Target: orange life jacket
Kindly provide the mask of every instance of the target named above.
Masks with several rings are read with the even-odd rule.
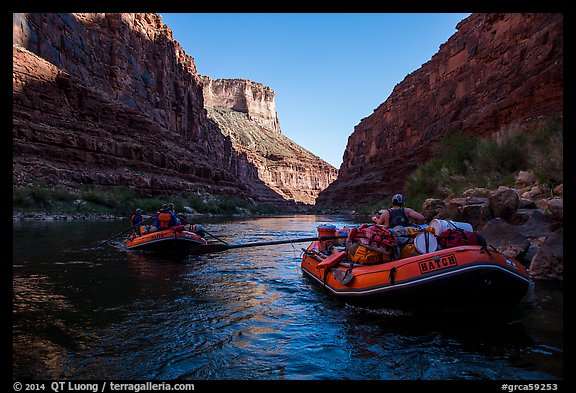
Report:
[[[158,214],[157,218],[159,223],[159,227],[163,229],[169,228],[173,223],[174,225],[173,217],[170,213],[166,212],[162,212]]]

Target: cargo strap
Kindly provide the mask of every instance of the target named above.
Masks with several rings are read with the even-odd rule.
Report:
[[[389,271],[390,286],[395,284],[395,279],[396,267],[392,267]]]

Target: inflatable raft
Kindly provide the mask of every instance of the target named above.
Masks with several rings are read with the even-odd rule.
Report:
[[[179,225],[165,230],[156,231],[140,235],[131,234],[125,241],[126,250],[135,250],[150,251],[168,253],[181,253],[192,252],[196,249],[208,244],[206,240],[195,233],[189,230],[183,225]]]
[[[351,259],[345,243],[328,243],[314,240],[304,251],[301,263],[301,269],[313,282],[337,297],[351,303],[358,303],[397,308],[423,309],[510,306],[514,306],[530,293],[533,284],[528,272],[520,262],[489,247],[477,245],[465,245],[441,249],[433,241],[434,249],[424,253],[414,252],[407,255],[400,253],[395,259],[369,264],[355,263]],[[433,232],[429,235],[436,237]]]

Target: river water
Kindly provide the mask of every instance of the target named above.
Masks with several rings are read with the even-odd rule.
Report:
[[[533,298],[504,315],[474,317],[456,314],[421,315],[394,309],[371,309],[344,304],[314,284],[300,271],[300,257],[305,243],[243,248],[207,255],[164,258],[125,251],[115,239],[99,248],[93,247],[126,229],[130,225],[124,220],[97,221],[13,222],[13,379],[214,380],[563,380],[563,289],[537,281]],[[212,219],[199,222],[212,234],[230,243],[267,241],[315,236],[317,225],[329,223],[340,227],[357,222],[348,217],[299,215],[268,218]]]

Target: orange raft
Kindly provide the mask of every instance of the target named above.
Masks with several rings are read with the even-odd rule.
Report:
[[[184,225],[178,225],[165,230],[156,231],[138,236],[134,234],[130,235],[125,241],[126,250],[136,250],[151,251],[167,253],[180,253],[192,251],[207,244],[206,240],[195,233],[185,229]]]
[[[351,303],[358,303],[397,308],[424,309],[475,307],[514,306],[530,293],[533,284],[529,274],[520,262],[491,249],[477,245],[467,245],[448,248],[369,265],[355,263],[349,260],[345,247],[334,247],[319,241],[314,241],[304,251],[301,264],[302,271],[316,284],[324,288],[337,297]]]

